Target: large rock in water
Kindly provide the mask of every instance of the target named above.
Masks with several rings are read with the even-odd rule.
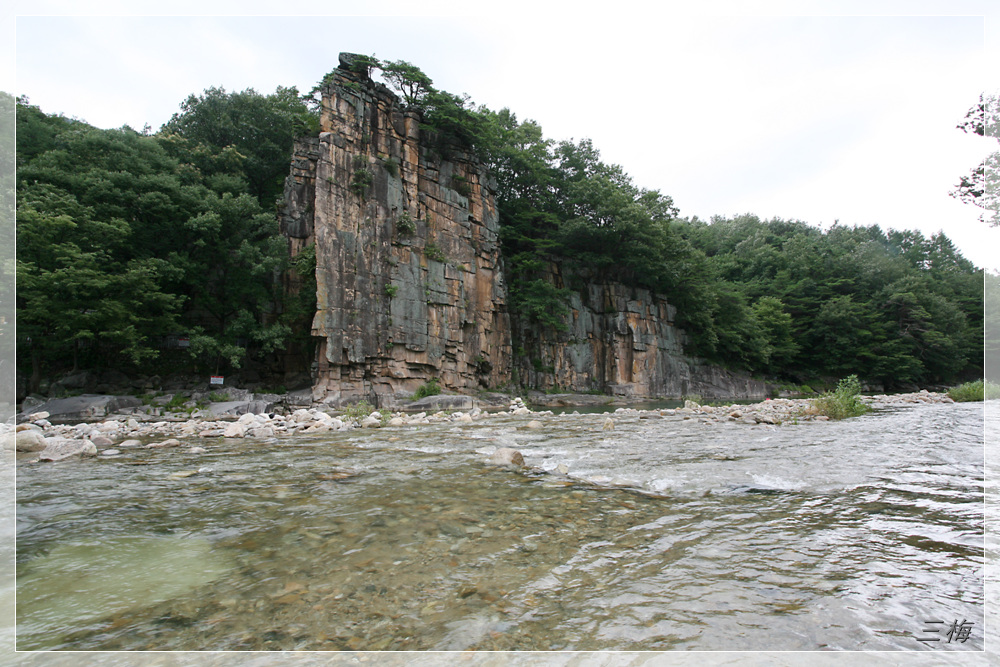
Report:
[[[496,450],[491,456],[490,463],[494,465],[498,465],[516,467],[521,467],[525,466],[523,457],[521,453],[515,449],[503,447]]]
[[[31,409],[31,413],[42,412],[49,412],[49,422],[60,423],[93,419],[103,417],[128,408],[138,407],[142,404],[139,398],[130,396],[95,395],[86,394],[78,396],[51,400]]]
[[[96,456],[98,452],[97,448],[90,440],[86,440],[59,438],[49,438],[48,445],[39,455],[39,461],[59,461],[71,458],[87,457]]]
[[[43,451],[48,446],[48,442],[41,432],[37,430],[24,430],[16,433],[16,451],[23,452]]]

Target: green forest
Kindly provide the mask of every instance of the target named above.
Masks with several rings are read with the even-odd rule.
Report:
[[[411,63],[363,57],[353,66],[379,74],[409,108],[420,112],[430,140],[475,151],[494,175],[512,317],[526,327],[565,328],[567,286],[560,289],[543,279],[545,266],[556,261],[587,280],[613,280],[652,289],[677,307],[690,355],[777,381],[800,383],[854,374],[889,388],[941,384],[983,376],[983,272],[964,259],[945,235],[838,225],[826,230],[799,220],[763,220],[750,213],[732,218],[685,218],[671,196],[636,185],[622,166],[605,163],[591,140],[559,141],[546,138],[538,124],[437,89],[430,78]],[[318,87],[304,96],[294,88],[279,88],[272,94],[214,88],[189,96],[161,129],[99,129],[77,119],[44,111],[23,98],[17,100],[16,182],[18,365],[32,392],[43,378],[76,369],[101,368],[167,373],[186,370],[217,373],[254,365],[265,367],[284,346],[309,334],[300,324],[314,306],[314,293],[285,294],[282,275],[296,270],[309,280],[309,262],[291,262],[276,217],[295,137],[318,134]]]

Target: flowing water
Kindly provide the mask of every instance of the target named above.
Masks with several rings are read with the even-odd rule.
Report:
[[[982,651],[984,647],[984,403],[909,407],[839,422],[752,426],[616,414],[614,431],[601,430],[607,414],[543,416],[541,429],[526,426],[534,416],[325,434],[258,441],[197,441],[208,453],[138,449],[113,459],[17,465],[17,649],[142,650],[799,650]],[[521,472],[486,465],[496,447],[516,447],[530,468]]]

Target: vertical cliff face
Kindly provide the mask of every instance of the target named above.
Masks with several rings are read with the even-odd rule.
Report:
[[[696,394],[705,397],[755,398],[768,395],[765,383],[686,357],[683,348],[686,333],[675,325],[677,310],[662,296],[645,289],[614,283],[584,282],[582,289],[570,293],[567,329],[559,332],[551,328],[537,329],[516,321],[514,338],[518,343],[517,370],[528,386],[574,392],[596,391],[630,398],[677,397]],[[547,280],[562,288],[568,281],[557,264],[549,267]]]
[[[387,405],[410,394],[429,378],[437,378],[443,387],[462,392],[508,383],[511,364],[510,332],[498,239],[498,220],[490,180],[473,155],[433,143],[414,112],[405,111],[391,91],[362,75],[343,69],[335,71],[323,88],[322,131],[318,139],[299,141],[287,185],[282,227],[291,240],[292,253],[315,242],[317,265],[317,309],[311,332],[320,340],[314,376],[314,397],[337,402],[366,398]]]

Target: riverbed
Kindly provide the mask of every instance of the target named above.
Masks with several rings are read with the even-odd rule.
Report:
[[[116,457],[17,466],[17,648],[97,651],[182,650],[827,651],[982,651],[984,647],[984,403],[913,405],[838,422],[768,424],[710,423],[680,415],[656,420],[615,414],[613,430],[606,430],[606,414],[548,416],[529,429],[532,415],[266,439],[217,439],[201,454],[138,448]],[[490,466],[489,455],[499,447],[517,448],[525,457],[525,470]]]

